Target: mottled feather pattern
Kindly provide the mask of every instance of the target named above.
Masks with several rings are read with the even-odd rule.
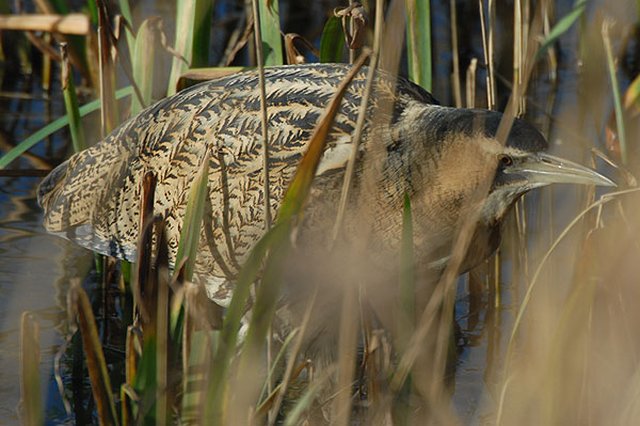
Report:
[[[70,158],[44,180],[39,190],[39,200],[45,211],[45,228],[98,252],[135,262],[140,217],[141,181],[146,171],[153,170],[158,180],[154,212],[163,216],[167,222],[170,259],[174,261],[190,188],[206,154],[210,153],[209,198],[196,267],[196,280],[206,283],[210,297],[223,304],[229,300],[232,280],[248,251],[264,231],[262,156],[260,129],[260,103],[257,72],[246,72],[207,82],[189,88],[146,109],[117,129],[100,143]],[[349,68],[346,64],[289,66],[265,69],[269,128],[271,208],[276,211],[317,122]],[[343,170],[350,152],[351,139],[366,79],[366,67],[350,85],[334,123],[318,174]],[[384,73],[379,73],[370,113],[377,103],[392,101],[392,119],[394,123],[410,103],[431,104],[437,103],[428,93],[404,79],[397,80],[396,95],[393,90],[396,82]],[[365,129],[365,148],[373,124],[367,122]]]

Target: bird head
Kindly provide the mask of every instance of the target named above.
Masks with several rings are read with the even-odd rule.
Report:
[[[534,127],[522,119],[514,119],[505,144],[498,140],[496,135],[503,115],[494,111],[427,106],[415,117],[422,125],[413,127],[412,132],[422,146],[427,159],[415,157],[421,164],[414,167],[425,179],[425,188],[422,192],[431,204],[454,211],[464,212],[460,205],[472,198],[472,193],[480,188],[489,189],[485,197],[480,197],[481,221],[488,224],[499,223],[511,205],[521,196],[530,190],[552,184],[563,183],[606,186],[616,186],[613,182],[595,171],[574,162],[546,153],[548,143],[542,134]]]
[[[409,166],[400,168],[405,175],[395,181],[408,182],[399,190],[410,194],[415,231],[414,242],[423,248],[429,259],[445,259],[451,249],[452,239],[463,220],[471,215],[478,214],[478,227],[472,242],[479,247],[466,264],[471,265],[491,254],[499,244],[499,226],[511,206],[524,194],[533,189],[556,183],[615,186],[611,180],[588,168],[575,163],[546,153],[548,143],[542,134],[526,121],[514,119],[506,141],[500,142],[496,136],[503,114],[494,111],[451,108],[417,103],[407,107],[398,121],[396,138],[405,142],[410,148],[402,163]]]
[[[615,187],[615,183],[606,177],[589,168],[563,158],[551,155],[545,152],[548,148],[547,141],[537,129],[522,119],[515,119],[504,145],[496,140],[497,128],[502,117],[500,113],[472,111],[477,115],[484,116],[484,135],[487,140],[479,139],[493,157],[494,172],[488,194],[484,202],[481,219],[489,224],[499,222],[510,207],[521,196],[531,190],[553,184],[571,184]]]

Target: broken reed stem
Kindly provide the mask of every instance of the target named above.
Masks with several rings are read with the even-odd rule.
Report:
[[[84,36],[88,35],[91,29],[89,18],[87,15],[79,13],[72,13],[67,15],[47,14],[0,15],[0,30],[51,32],[59,34],[74,35]]]
[[[476,88],[476,80],[477,62],[478,62],[477,58],[472,58],[466,72],[466,108],[475,108]]]
[[[367,110],[374,83],[380,52],[380,48],[382,41],[383,9],[383,0],[376,0],[376,11],[373,48],[370,54],[370,59],[365,86],[359,109],[357,122],[354,131],[352,142],[352,148],[345,173],[336,221],[334,225],[332,236],[332,241],[335,241],[342,228],[347,201],[352,182],[360,144],[365,123],[367,116]]]
[[[252,10],[254,18],[254,30],[256,54],[256,60],[258,69],[261,111],[261,128],[263,144],[263,175],[264,207],[265,229],[270,230],[272,221],[270,207],[269,163],[268,130],[268,122],[265,80],[264,71],[262,41],[260,20],[258,6],[258,0],[252,0]]]

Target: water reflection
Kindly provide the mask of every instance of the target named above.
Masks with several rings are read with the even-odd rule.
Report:
[[[87,273],[75,267],[69,268],[67,259],[73,259],[74,263],[86,256],[86,252],[46,233],[41,225],[42,217],[35,196],[39,178],[25,177],[0,177],[0,402],[0,415],[4,424],[19,424],[17,407],[20,399],[20,321],[23,311],[32,312],[40,327],[41,348],[40,377],[49,420],[65,421],[66,415],[59,404],[60,398],[53,379],[53,360],[59,349],[66,331],[66,287],[70,277]],[[38,128],[62,114],[61,102],[47,99],[44,92],[29,78],[4,79],[0,99],[0,148],[4,152]],[[24,168],[50,168],[49,160],[55,163],[64,154],[66,144],[64,135],[56,135],[48,143],[40,144],[33,152],[16,162],[15,167]],[[17,96],[26,93],[30,96]]]

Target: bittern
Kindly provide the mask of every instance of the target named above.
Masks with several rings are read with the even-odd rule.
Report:
[[[165,217],[170,261],[174,262],[189,191],[205,157],[209,159],[208,202],[202,227],[194,280],[205,284],[209,298],[221,304],[229,303],[235,276],[251,248],[265,232],[264,195],[260,100],[257,71],[250,71],[198,84],[156,103],[119,127],[101,142],[61,163],[40,185],[38,199],[45,212],[44,223],[46,229],[97,252],[135,262],[136,245],[140,231],[141,182],[146,171],[153,171],[157,177],[154,212]],[[412,203],[415,262],[439,269],[446,265],[458,224],[471,211],[478,213],[477,227],[459,272],[464,272],[488,257],[499,246],[501,222],[515,201],[527,191],[554,183],[568,183],[613,186],[611,180],[581,165],[544,153],[548,145],[541,133],[522,119],[515,119],[504,144],[495,137],[502,115],[492,111],[441,107],[429,93],[409,81],[378,72],[352,186],[362,189],[369,159],[376,162],[377,171],[365,197],[359,197],[370,213],[372,237],[379,247],[398,248],[401,239],[403,202],[406,194]],[[273,67],[265,69],[268,130],[270,206],[275,215],[317,122],[350,67],[339,63]],[[317,172],[313,192],[305,210],[311,224],[304,232],[329,234],[352,145],[352,137],[366,80],[364,69],[350,84],[334,122]],[[488,194],[473,202],[475,192],[487,181]]]

